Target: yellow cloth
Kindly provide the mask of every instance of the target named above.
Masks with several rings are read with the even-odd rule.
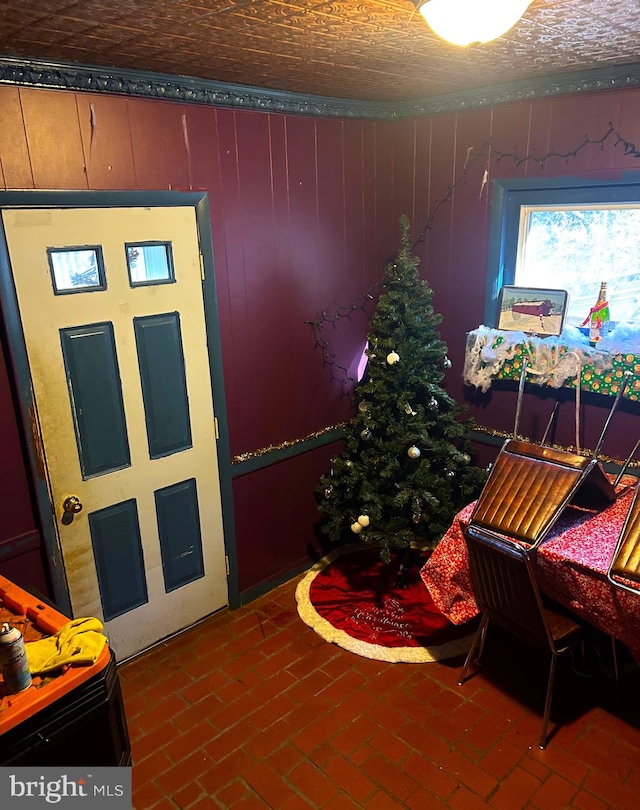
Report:
[[[80,618],[69,621],[52,636],[24,644],[31,674],[43,674],[67,665],[89,665],[95,662],[105,646],[107,639],[102,633],[103,625],[97,618]]]

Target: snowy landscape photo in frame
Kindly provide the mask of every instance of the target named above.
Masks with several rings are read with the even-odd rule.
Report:
[[[506,285],[501,288],[499,303],[498,329],[512,331],[520,331],[540,335],[560,335],[563,328],[568,300],[568,293],[564,290],[520,287]]]

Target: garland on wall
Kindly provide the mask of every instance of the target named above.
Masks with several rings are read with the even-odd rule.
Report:
[[[549,160],[563,160],[568,163],[572,159],[576,159],[582,151],[591,146],[598,146],[603,150],[608,142],[612,144],[612,148],[622,147],[625,156],[640,158],[640,151],[635,144],[621,135],[610,121],[607,131],[600,138],[592,138],[586,135],[582,141],[573,148],[563,152],[552,149],[543,155],[537,155],[534,149],[526,155],[519,155],[516,150],[502,151],[493,146],[493,142],[490,138],[477,150],[473,146],[468,148],[464,166],[458,178],[448,187],[445,195],[435,203],[422,229],[413,243],[413,248],[423,241],[441,208],[451,201],[457,187],[466,182],[472,167],[482,159],[486,161],[480,188],[480,197],[489,185],[489,159],[497,161],[510,160],[516,169],[532,161],[543,169]],[[350,305],[339,306],[333,315],[323,311],[319,319],[304,321],[314,329],[315,347],[321,350],[323,358],[323,364],[330,369],[331,381],[338,381],[342,386],[345,393],[351,394],[357,381],[349,372],[349,368],[339,363],[330,347],[330,341],[323,334],[326,327],[331,325],[335,329],[340,319],[350,318],[355,311],[362,311],[369,317],[366,304],[375,300],[373,290],[383,290],[383,282],[379,281],[368,289],[366,293],[355,298]]]

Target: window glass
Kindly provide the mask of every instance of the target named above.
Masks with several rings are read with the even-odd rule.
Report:
[[[501,179],[494,180],[484,324],[497,326],[500,290],[505,285],[567,290],[569,297],[566,325],[580,326],[597,300],[601,282],[606,281],[612,322],[640,320],[640,173],[629,173],[617,181],[596,181],[570,177]]]
[[[515,278],[516,285],[566,289],[569,293],[566,323],[579,327],[597,300],[601,282],[605,280],[612,321],[640,321],[640,205],[634,206],[533,207],[524,205],[521,209],[521,222]]]
[[[48,248],[47,253],[55,294],[64,294],[106,289],[106,281],[101,249],[98,245],[94,247],[85,246],[74,248]]]
[[[166,242],[156,242],[152,243],[126,243],[127,264],[131,286],[168,283],[175,281],[171,249],[171,244]]]

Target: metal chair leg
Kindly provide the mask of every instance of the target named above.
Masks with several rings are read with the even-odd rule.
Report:
[[[614,677],[616,689],[619,687],[619,671],[617,653],[616,640],[614,636],[610,636],[611,640],[612,648],[612,656],[614,673]]]
[[[547,740],[547,730],[550,714],[556,665],[557,663],[557,655],[553,654],[552,656],[548,682],[541,734],[539,744],[539,748],[543,750],[546,748]]]
[[[463,684],[467,677],[467,673],[473,660],[476,649],[480,641],[480,647],[477,661],[479,661],[482,654],[489,618],[486,614],[483,614],[479,627],[475,634],[469,651],[465,660],[461,674],[458,683],[459,687]]]

